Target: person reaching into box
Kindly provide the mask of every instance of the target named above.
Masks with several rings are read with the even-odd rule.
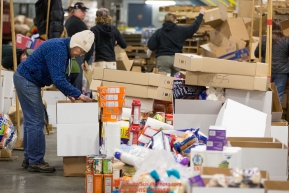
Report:
[[[201,8],[198,16],[193,24],[189,26],[177,26],[177,16],[171,13],[166,14],[164,20],[163,27],[157,30],[148,41],[148,55],[150,58],[150,51],[156,51],[157,62],[158,72],[165,72],[173,76],[180,70],[174,67],[174,59],[175,53],[182,53],[183,46],[186,39],[191,38],[198,30],[203,19],[203,15],[205,14],[205,9]]]
[[[53,84],[66,96],[72,101],[78,99],[88,103],[92,101],[89,97],[82,95],[80,90],[71,85],[66,78],[65,74],[67,68],[71,70],[71,58],[83,55],[90,50],[94,40],[94,34],[89,30],[85,30],[67,38],[56,38],[50,39],[41,44],[26,60],[21,62],[14,75],[14,82],[17,94],[18,95],[24,118],[24,159],[22,165],[24,168],[28,168],[28,172],[40,172],[47,173],[54,172],[55,168],[50,166],[44,161],[45,149],[45,136],[43,131],[45,123],[44,116],[44,105],[42,104],[41,87],[48,86]]]
[[[278,95],[281,103],[282,105],[283,96],[285,89],[289,71],[289,59],[288,61],[289,53],[289,37],[285,36],[283,33],[279,20],[274,19],[272,25],[272,73],[271,78],[272,76],[272,82],[274,82],[276,86],[278,91]],[[266,53],[266,36],[262,36],[262,46],[261,50],[262,58],[262,62],[265,63]],[[255,57],[259,57],[259,45],[258,45],[255,50]]]

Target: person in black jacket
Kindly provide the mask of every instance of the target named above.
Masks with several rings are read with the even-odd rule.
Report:
[[[2,47],[2,67],[8,70],[14,70],[13,59],[13,52],[12,47],[11,45],[7,45],[3,44]],[[17,62],[17,66],[29,56],[33,51],[32,49],[20,49],[16,48],[16,54]]]
[[[109,14],[109,10],[105,8],[101,8],[97,10],[96,15],[96,25],[91,28],[90,30],[95,34],[95,38],[94,45],[95,55],[94,62],[96,62],[95,66],[106,67],[102,65],[100,63],[110,65],[107,63],[112,62],[116,62],[114,47],[117,45],[124,49],[128,46],[126,42],[116,27],[112,25],[112,18]]]
[[[279,20],[273,20],[272,27],[272,73],[271,78],[272,76],[272,82],[274,82],[277,88],[279,97],[281,103],[282,105],[283,96],[285,89],[289,71],[289,59],[288,61],[289,53],[289,37],[285,36],[283,33]],[[266,36],[263,36],[262,39],[262,49],[261,47],[262,60],[265,64],[266,52]],[[255,51],[255,57],[259,57],[259,45],[258,45]]]
[[[75,34],[77,33],[88,29],[87,25],[83,22],[84,17],[85,19],[86,13],[89,8],[85,7],[85,5],[81,2],[76,2],[73,7],[72,14],[67,20],[65,23],[65,26],[68,36],[71,37]],[[86,54],[85,56],[75,57],[76,61],[78,64],[78,68],[79,72],[78,76],[77,76],[72,79],[71,78],[73,77],[69,77],[71,83],[77,88],[81,91],[82,91],[83,76],[83,71],[81,67],[81,66],[84,62],[85,61],[89,61],[90,57],[90,54]]]
[[[159,72],[165,72],[173,76],[180,70],[176,68],[175,69],[174,65],[174,59],[175,53],[182,53],[182,50],[185,40],[192,37],[198,30],[203,19],[203,15],[205,14],[205,9],[202,8],[199,15],[193,24],[189,26],[176,26],[177,20],[177,16],[171,13],[166,14],[164,20],[163,27],[157,30],[148,41],[148,50],[152,51],[156,50],[157,65]]]

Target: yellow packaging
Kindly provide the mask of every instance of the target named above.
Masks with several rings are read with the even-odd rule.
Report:
[[[127,126],[125,126],[121,125],[121,138],[124,139],[129,139],[130,137],[129,127]]]

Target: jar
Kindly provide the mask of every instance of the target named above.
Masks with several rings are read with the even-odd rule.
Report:
[[[167,114],[165,115],[166,121],[166,123],[172,125],[173,125],[173,115],[171,114]]]

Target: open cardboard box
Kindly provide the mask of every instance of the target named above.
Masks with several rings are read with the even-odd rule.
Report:
[[[268,87],[267,86],[267,77],[247,76],[238,75],[226,74],[209,73],[197,72],[193,72],[187,71],[186,76],[185,83],[188,85],[209,86],[223,88],[229,88],[245,90],[267,91]]]
[[[133,64],[134,60],[129,60],[129,59],[124,49],[122,49],[118,46],[116,46],[115,49],[116,60],[117,66],[117,70],[119,70],[130,71]]]
[[[201,176],[204,178],[209,178],[216,174],[224,174],[226,176],[232,176],[231,170],[233,169],[231,168],[224,168],[208,167],[202,167],[201,172]],[[260,171],[262,179],[265,180],[269,180],[269,175],[267,171],[260,170],[262,171]]]
[[[254,76],[261,77],[267,77],[268,68],[268,64],[264,63],[255,63],[241,62],[229,60],[220,59],[207,57],[203,57],[198,55],[192,54],[183,54],[177,53],[176,55],[175,53],[174,66],[175,66],[181,69],[188,70],[186,71],[198,72],[218,74],[236,75],[251,76],[256,77]]]
[[[265,181],[264,184],[264,188],[265,186],[266,193],[289,193],[289,181]]]
[[[248,168],[257,167],[261,170],[265,170],[269,172],[270,178],[272,180],[287,180],[288,176],[288,168],[287,164],[288,154],[288,149],[287,145],[283,144],[278,140],[273,138],[267,138],[263,139],[259,138],[228,138],[228,146],[238,147],[242,147],[242,158],[241,162],[242,164],[242,168]]]
[[[272,120],[273,122],[277,122],[281,120],[283,112],[283,111],[280,101],[278,94],[277,88],[276,87],[274,83],[271,83],[272,95],[273,93],[272,100]]]
[[[228,17],[227,10],[226,6],[220,3],[219,3],[217,8],[207,10],[205,15],[204,16],[204,24],[209,25],[214,28],[218,27],[218,26],[222,25],[222,24]]]
[[[202,49],[202,56],[207,57],[217,58],[232,52],[235,51],[236,51],[236,43],[228,40],[226,43],[223,43],[219,46],[217,46],[211,43],[205,44],[200,46]]]

